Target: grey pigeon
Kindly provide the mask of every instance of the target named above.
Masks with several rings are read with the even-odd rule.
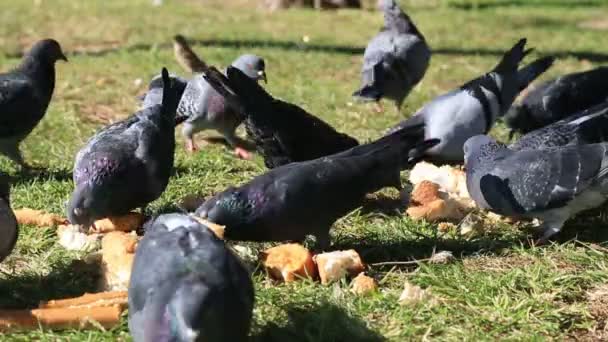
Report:
[[[229,144],[234,148],[237,155],[245,158],[249,158],[248,152],[239,146],[235,131],[244,119],[244,115],[226,102],[224,97],[211,87],[201,75],[195,75],[186,88],[178,107],[178,115],[188,117],[182,128],[182,133],[187,143],[186,148],[190,151],[195,151],[196,147],[193,140],[193,135],[201,130],[213,129],[221,133]],[[233,62],[232,66],[240,70],[252,80],[266,80],[265,63],[262,58],[251,54],[241,56]]]
[[[526,134],[508,147],[516,151],[530,149],[541,149],[571,145],[591,144],[595,143],[608,142],[608,101],[565,118],[559,121],[539,129],[530,132]]]
[[[361,205],[366,194],[388,187],[401,188],[400,171],[415,162],[423,152],[438,141],[421,141],[422,126],[407,128],[368,144],[358,146],[336,154],[309,161],[291,163],[271,170],[236,188],[232,187],[204,202],[194,214],[226,227],[224,232],[226,239],[257,241],[270,241],[303,240],[306,235],[315,235],[319,247],[326,248],[329,244],[329,230],[335,221]]]
[[[438,162],[463,162],[463,146],[466,140],[475,135],[487,133],[498,118],[506,112],[519,92],[552,64],[554,58],[543,58],[534,62],[518,71],[519,63],[530,50],[524,51],[526,39],[520,39],[503,57],[497,66],[490,72],[465,84],[459,88],[436,98],[424,106],[411,117],[403,121],[389,131],[389,133],[407,126],[425,123],[425,139],[438,138],[441,142],[427,152],[427,159]]]
[[[478,206],[495,212],[499,214],[512,217],[537,218],[543,222],[541,226],[542,234],[539,242],[545,242],[561,230],[566,220],[584,210],[597,207],[605,202],[608,191],[608,144],[604,143],[514,151],[483,134],[468,139],[464,146],[467,188],[471,196]]]
[[[0,184],[0,262],[2,262],[12,251],[16,243],[18,236],[18,224],[15,216],[10,206],[9,191],[9,183],[1,179]]]
[[[162,103],[163,85],[162,75],[157,75],[150,81],[147,92],[138,99],[141,101],[141,107],[142,109],[156,105],[160,104]],[[189,80],[179,76],[170,73],[170,77],[173,86],[180,99],[182,96],[187,85]]]
[[[30,168],[25,162],[19,149],[19,145],[30,133],[44,116],[53,94],[55,82],[55,63],[59,60],[67,61],[58,42],[52,39],[46,39],[38,42],[25,54],[20,65],[12,71],[0,75],[0,152],[17,163],[23,168]]]
[[[540,128],[608,100],[608,67],[601,67],[583,72],[568,74],[542,84],[528,93],[518,104],[513,106],[505,116],[505,122],[512,129],[512,133],[517,131],[524,133]]]
[[[129,329],[135,342],[148,341],[201,341],[212,342],[235,341],[246,341],[251,322],[254,299],[254,289],[249,273],[237,257],[205,226],[188,215],[178,214],[165,214],[146,224],[144,237],[138,244],[133,265],[128,292],[129,308]]]
[[[263,156],[265,164],[270,169],[294,162],[311,160],[343,151],[358,145],[358,141],[346,134],[339,132],[327,123],[296,105],[274,98],[258,84],[237,68],[229,67],[225,76],[214,68],[207,70],[203,75],[212,87],[223,95],[228,103],[245,114],[245,127],[249,136],[253,141],[258,152]]]
[[[400,9],[395,0],[383,0],[381,7],[384,13],[384,26],[381,30],[368,44],[365,50],[363,65],[361,72],[362,77],[361,88],[352,94],[357,98],[379,102],[382,97],[393,100],[398,110],[409,93],[422,79],[426,72],[431,56],[431,52],[424,37],[417,28],[407,14]]]
[[[68,204],[67,217],[72,224],[79,224],[87,228],[97,219],[124,214],[135,208],[143,208],[150,202],[158,198],[166,188],[174,164],[175,136],[175,114],[179,97],[172,87],[167,70],[163,68],[162,75],[164,86],[163,103],[137,112],[128,118],[105,127],[89,140],[76,156],[73,176],[75,187]]]
[[[239,145],[235,132],[236,129],[244,119],[243,115],[238,110],[227,104],[223,96],[218,93],[209,85],[201,74],[197,74],[190,80],[175,76],[171,76],[176,82],[180,95],[180,102],[177,110],[179,122],[185,121],[182,132],[186,140],[186,149],[191,152],[197,149],[193,140],[194,134],[205,129],[214,129],[221,133],[229,144],[235,148],[235,153],[240,157],[249,159],[249,153]],[[265,65],[263,58],[253,55],[247,54],[240,56],[232,65],[240,70],[253,80],[266,80]],[[140,98],[143,108],[160,103],[162,99],[162,83],[157,75],[149,85],[149,90]],[[207,67],[202,60],[200,66]]]

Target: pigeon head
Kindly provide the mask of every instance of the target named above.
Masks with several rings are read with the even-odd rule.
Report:
[[[67,217],[71,224],[80,225],[86,228],[90,227],[98,217],[94,212],[96,207],[90,188],[86,186],[82,186],[75,189],[67,205]]]
[[[465,166],[468,169],[473,169],[480,163],[496,157],[496,154],[507,150],[506,146],[498,142],[486,135],[477,135],[468,139],[465,143],[463,147]]]
[[[67,62],[67,58],[64,54],[59,43],[53,39],[43,39],[45,40],[38,41],[29,51],[26,56],[33,58],[38,61],[42,61],[48,65],[52,65],[59,60],[62,60]]]
[[[512,106],[510,110],[506,113],[504,117],[504,121],[507,126],[511,128],[510,139],[516,131],[525,132],[529,130],[526,128],[536,124],[536,123],[529,110],[527,106]]]
[[[232,64],[232,66],[240,70],[252,79],[257,80],[262,80],[267,84],[267,79],[265,69],[265,63],[264,59],[258,56],[250,54],[245,54],[236,59]]]
[[[252,203],[248,201],[244,193],[234,188],[230,188],[206,201],[196,210],[195,215],[208,220],[214,223],[226,226],[230,229],[237,227],[247,221],[252,211]]]

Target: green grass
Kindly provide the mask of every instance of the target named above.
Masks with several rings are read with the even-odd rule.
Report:
[[[48,167],[49,171],[34,178],[22,176],[10,162],[2,158],[0,168],[12,175],[12,207],[29,207],[61,214],[72,187],[70,172],[74,154],[100,125],[94,113],[104,113],[117,118],[129,115],[137,108],[135,97],[143,91],[147,80],[164,66],[179,73],[169,42],[175,32],[206,43],[194,46],[206,61],[216,65],[226,65],[243,52],[254,52],[267,60],[270,93],[299,105],[362,140],[378,137],[382,131],[436,96],[491,68],[504,50],[524,35],[537,50],[530,59],[551,52],[561,57],[543,79],[608,62],[607,30],[583,28],[582,24],[604,20],[608,14],[605,1],[402,1],[436,52],[424,81],[410,95],[400,113],[387,103],[385,114],[376,114],[371,107],[351,102],[350,93],[357,87],[362,48],[381,25],[381,14],[371,11],[332,11],[291,10],[269,14],[244,1],[167,1],[165,6],[153,8],[148,0],[55,0],[47,1],[3,0],[0,5],[0,70],[7,70],[18,62],[18,53],[37,39],[52,36],[61,42],[71,62],[58,65],[56,92],[47,115],[22,146],[28,162]],[[371,205],[338,221],[331,234],[335,248],[356,248],[367,263],[428,257],[435,250],[451,250],[458,258],[453,264],[412,267],[371,267],[367,272],[380,280],[380,292],[362,298],[349,293],[347,281],[327,286],[309,282],[281,285],[270,284],[261,272],[255,272],[256,300],[252,338],[258,341],[281,341],[472,340],[561,340],[569,338],[599,339],[608,318],[597,314],[587,294],[608,281],[608,258],[605,250],[590,243],[602,243],[606,237],[606,220],[600,210],[570,223],[555,245],[531,248],[525,239],[528,231],[512,226],[492,227],[477,237],[465,238],[456,233],[438,234],[436,225],[411,221],[401,215],[376,213]],[[78,295],[95,289],[95,273],[80,260],[83,254],[65,251],[58,243],[53,228],[24,226],[14,253],[0,265],[0,308],[32,308],[41,300]],[[221,145],[210,145],[195,156],[185,155],[180,137],[175,174],[163,196],[148,208],[154,213],[173,211],[177,201],[187,194],[198,193],[208,196],[230,185],[240,184],[265,170],[259,157],[253,162],[236,160]],[[115,330],[34,331],[2,335],[2,340],[129,340],[126,319]],[[401,307],[397,301],[405,280],[430,290],[436,301]],[[506,130],[500,123],[491,133],[504,139]],[[395,191],[384,194],[395,198]]]

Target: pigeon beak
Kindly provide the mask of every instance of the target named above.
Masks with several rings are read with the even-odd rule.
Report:
[[[257,72],[258,76],[258,79],[262,79],[264,82],[265,83],[267,84],[267,78],[266,74],[264,70],[261,70]]]
[[[68,60],[66,56],[62,53],[59,57],[59,59],[64,60],[62,61],[68,62]]]

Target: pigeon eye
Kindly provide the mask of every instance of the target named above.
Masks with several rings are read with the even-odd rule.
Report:
[[[83,214],[83,210],[79,208],[74,208],[73,213],[75,214],[73,215],[80,216]]]

